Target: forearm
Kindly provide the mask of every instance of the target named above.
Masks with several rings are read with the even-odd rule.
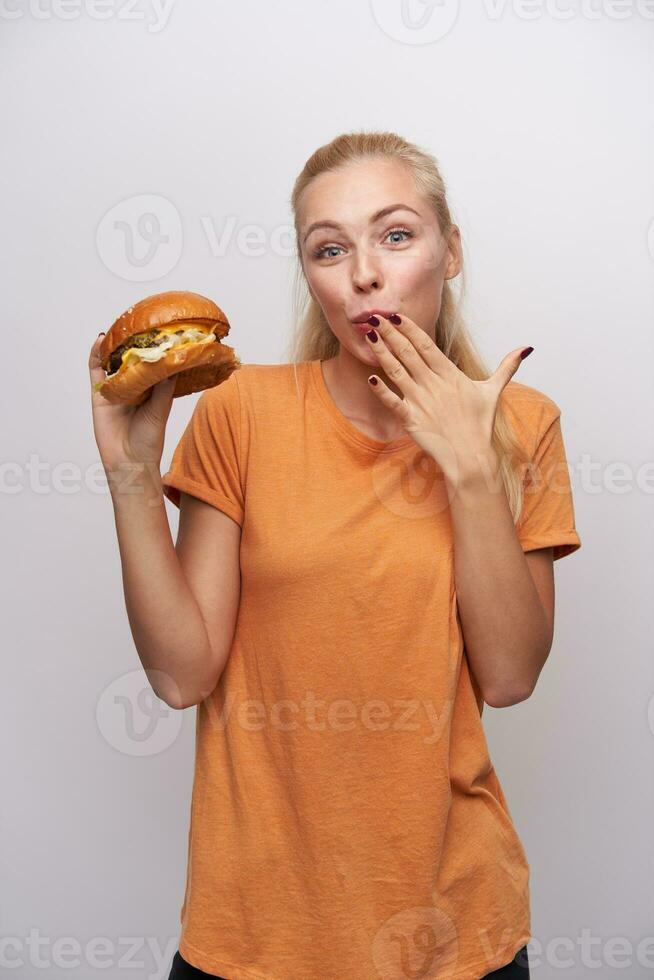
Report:
[[[467,658],[487,703],[499,706],[515,703],[529,696],[549,652],[550,640],[547,618],[521,546],[501,479],[496,454],[490,453],[485,462],[486,468],[471,468],[462,473],[451,484],[450,508],[454,539],[455,584]]]
[[[154,692],[171,707],[180,708],[194,702],[194,691],[210,689],[212,673],[212,655],[206,628],[198,605],[188,584],[175,549],[166,512],[159,470],[141,468],[134,473],[110,476],[111,493],[122,568],[122,578],[127,613],[136,649]]]

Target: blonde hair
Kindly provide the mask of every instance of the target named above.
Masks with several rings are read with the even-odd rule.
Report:
[[[313,179],[320,174],[340,170],[349,163],[367,159],[380,158],[398,160],[411,170],[418,190],[430,204],[437,218],[442,235],[447,241],[453,223],[446,198],[445,185],[435,158],[423,149],[392,132],[373,132],[359,131],[339,135],[327,144],[320,147],[309,157],[295,182],[290,201],[294,217],[297,256],[293,300],[295,326],[288,348],[289,361],[294,362],[329,359],[337,355],[340,345],[329,325],[318,302],[310,295],[302,264],[299,219],[299,206],[302,195]],[[465,290],[465,275],[461,270],[461,284],[458,299],[448,279],[443,284],[441,307],[435,326],[435,341],[440,350],[464,373],[473,380],[486,380],[490,374],[468,333],[460,309]],[[500,473],[514,521],[518,521],[523,501],[523,483],[520,466],[529,460],[507,420],[500,398],[497,408],[492,443],[500,462]]]

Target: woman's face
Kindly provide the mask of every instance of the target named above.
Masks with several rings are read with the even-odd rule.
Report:
[[[313,180],[304,193],[300,206],[300,240],[302,265],[311,295],[317,301],[339,343],[357,358],[369,364],[377,363],[362,330],[354,326],[353,319],[367,310],[404,313],[434,339],[435,324],[440,312],[443,282],[459,273],[461,266],[460,235],[455,225],[448,244],[442,238],[436,217],[427,202],[416,190],[410,171],[397,161],[375,160],[351,163],[340,171],[322,174]]]

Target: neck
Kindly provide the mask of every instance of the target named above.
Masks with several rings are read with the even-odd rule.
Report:
[[[379,377],[384,384],[399,397],[403,397],[401,390],[389,379],[373,358],[367,363],[355,357],[341,345],[336,356],[323,362],[322,366],[325,382],[335,403],[341,412],[352,421],[370,429],[380,441],[392,441],[406,434],[404,429],[398,422],[393,412],[382,404],[370,386],[367,379],[373,373]]]

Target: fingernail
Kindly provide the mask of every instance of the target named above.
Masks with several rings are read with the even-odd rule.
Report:
[[[373,376],[368,379],[370,384],[376,386],[378,383],[378,381],[376,377]]]
[[[533,345],[523,350],[520,356],[522,360],[523,359],[526,358],[534,349]]]
[[[366,335],[373,343],[377,342],[378,338],[378,336],[375,330],[373,329],[372,329],[366,333]]]
[[[397,313],[393,313],[389,318],[390,322],[391,322],[395,325],[399,325],[401,322],[401,318]]]
[[[97,335],[100,336],[104,336],[105,334],[105,332],[101,332]]]
[[[378,326],[380,323],[380,321],[374,314],[369,317],[367,321],[370,325],[374,326]]]

